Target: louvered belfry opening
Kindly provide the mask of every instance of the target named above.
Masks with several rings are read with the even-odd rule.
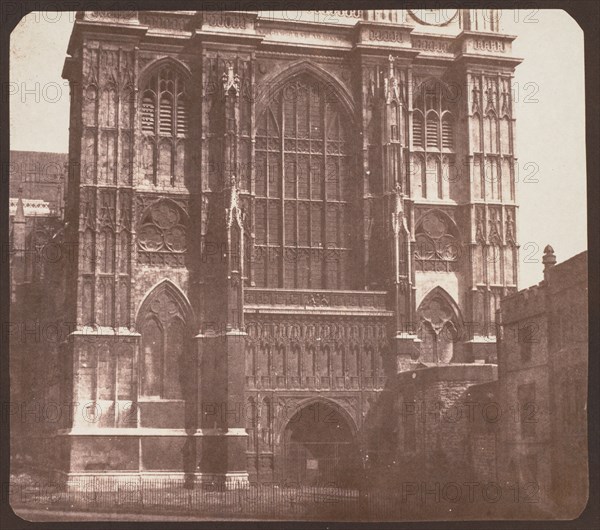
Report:
[[[420,189],[422,198],[433,199],[450,199],[450,183],[454,177],[455,165],[455,102],[448,85],[438,79],[429,79],[420,84],[414,91],[412,126],[412,142],[414,166],[416,175],[417,185]]]
[[[155,129],[155,105],[154,98],[152,94],[148,92],[144,96],[142,100],[141,121],[141,127],[143,132],[148,133],[154,133]]]
[[[256,202],[254,278],[258,287],[337,289],[351,288],[352,232],[350,214],[355,182],[354,176],[355,164],[352,148],[350,123],[340,104],[333,96],[330,89],[307,75],[291,79],[276,96],[258,118],[256,141]]]
[[[424,146],[424,120],[423,116],[419,113],[415,113],[413,119],[413,146],[423,148]]]
[[[170,136],[173,134],[173,102],[171,94],[167,92],[161,95],[160,99],[159,114],[159,133],[164,134]]]
[[[176,116],[177,129],[177,133],[181,135],[187,135],[188,131],[188,122],[187,118],[188,114],[187,105],[185,94],[181,94],[177,99]]]
[[[186,142],[188,131],[189,111],[186,98],[186,79],[182,74],[170,65],[165,65],[156,70],[148,79],[142,89],[140,120],[140,129],[144,136],[142,154],[142,164],[145,180],[154,185],[166,185],[175,186],[183,184],[183,180],[185,168]]]
[[[434,113],[430,113],[426,119],[426,129],[427,147],[435,148],[439,148],[439,123],[436,116],[432,115]]]
[[[452,150],[454,149],[454,143],[453,124],[450,117],[447,114],[442,117],[442,148]]]
[[[454,128],[453,106],[448,89],[441,81],[429,80],[417,89],[413,107],[413,147],[423,147],[425,142],[427,147],[442,149],[440,148],[454,149]],[[424,128],[426,141],[423,141]]]

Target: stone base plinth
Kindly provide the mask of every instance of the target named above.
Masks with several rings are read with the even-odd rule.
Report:
[[[74,492],[86,489],[110,491],[114,488],[126,487],[136,489],[145,488],[173,486],[180,482],[190,485],[211,485],[218,488],[236,488],[249,483],[245,454],[240,449],[246,446],[246,432],[241,429],[230,429],[224,430],[206,429],[188,433],[183,430],[138,428],[126,429],[91,428],[87,429],[80,428],[62,432],[60,438],[64,459],[55,463],[61,482]],[[243,458],[236,458],[241,453]]]

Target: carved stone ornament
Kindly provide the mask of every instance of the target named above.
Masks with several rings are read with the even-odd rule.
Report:
[[[115,228],[115,221],[114,223],[115,216],[115,208],[112,202],[113,198],[107,194],[102,197],[102,203],[99,209],[99,225],[102,227],[108,227]]]
[[[230,228],[234,220],[235,220],[239,228],[243,230],[243,214],[239,195],[239,191],[236,176],[232,175],[227,189],[229,197],[226,213],[226,219],[227,227]]]
[[[392,214],[392,227],[393,231],[396,236],[399,235],[401,228],[407,237],[410,233],[407,224],[406,216],[404,214],[404,196],[400,184],[397,182],[394,192],[394,211]]]
[[[490,110],[496,110],[497,93],[497,89],[496,84],[494,79],[488,79],[486,83],[486,113]]]
[[[165,292],[161,292],[152,300],[149,306],[150,311],[156,314],[161,321],[165,322],[180,314],[179,308],[176,302]]]
[[[504,116],[510,116],[510,87],[508,81],[502,81],[502,88],[501,101],[502,99],[501,108],[501,114]]]
[[[227,69],[222,75],[223,91],[224,95],[228,95],[233,88],[235,96],[239,95],[240,87],[241,83],[239,75],[236,73],[234,73],[234,69],[232,64],[228,64]]]
[[[480,110],[480,102],[481,90],[479,84],[479,79],[475,79],[472,91],[472,112],[479,112]]]
[[[201,198],[201,236],[205,236],[207,232],[208,228],[208,223],[209,203],[209,199],[207,195],[203,194]]]
[[[401,89],[400,82],[396,74],[395,67],[395,60],[393,56],[389,54],[388,61],[388,71],[387,76],[384,80],[383,89],[384,94],[383,95],[387,104],[394,100],[399,102],[401,99]]]
[[[438,298],[433,298],[421,311],[421,315],[423,319],[430,323],[437,335],[443,329],[446,324],[451,321],[453,314],[449,307]]]
[[[182,214],[176,205],[166,201],[160,201],[152,206],[142,219],[142,223],[138,231],[138,242],[141,250],[146,251],[167,251],[177,253],[185,252],[187,246],[186,239],[186,231],[185,221]]]
[[[506,229],[506,239],[509,241],[513,243],[515,242],[515,224],[512,212],[509,210],[507,210]]]
[[[489,230],[489,237],[490,241],[495,239],[496,241],[501,240],[501,224],[500,213],[495,209],[490,209]]]
[[[459,243],[456,238],[451,232],[447,222],[441,215],[436,212],[428,212],[420,224],[415,237],[416,241],[415,258],[422,260],[430,260],[457,261],[459,254]]]
[[[329,303],[327,299],[324,295],[315,294],[311,294],[308,300],[307,305],[315,307],[320,306],[329,306]]]
[[[484,214],[482,209],[478,208],[476,211],[476,240],[479,242],[485,242],[485,229]]]

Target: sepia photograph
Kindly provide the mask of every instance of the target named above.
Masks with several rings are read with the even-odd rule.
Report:
[[[9,79],[4,86],[10,112],[10,157],[6,164],[8,224],[2,260],[8,271],[9,319],[1,325],[7,340],[10,396],[2,411],[10,430],[9,507],[25,521],[553,521],[578,519],[589,503],[587,154],[586,119],[584,32],[572,15],[560,9],[442,8],[438,9],[169,11],[125,10],[116,11],[36,11],[25,13],[10,35]]]

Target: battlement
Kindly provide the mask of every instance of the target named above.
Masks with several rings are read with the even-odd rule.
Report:
[[[501,306],[502,322],[505,324],[526,318],[530,318],[546,311],[547,286],[543,281],[538,284],[517,292],[504,298],[501,302]]]

